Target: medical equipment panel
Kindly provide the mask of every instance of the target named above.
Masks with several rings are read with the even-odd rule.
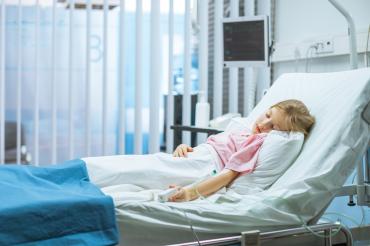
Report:
[[[231,67],[258,66],[264,66],[268,65],[269,55],[268,45],[269,41],[268,22],[268,16],[254,16],[252,17],[227,18],[223,20],[223,43],[224,67]]]

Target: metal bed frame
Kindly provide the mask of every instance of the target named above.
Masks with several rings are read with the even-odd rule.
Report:
[[[261,232],[257,230],[242,232],[241,235],[207,240],[178,244],[174,244],[170,246],[196,246],[200,245],[204,246],[209,245],[215,246],[224,245],[232,245],[239,244],[239,242],[241,246],[259,246],[263,242],[271,241],[277,238],[289,237],[307,235],[311,234],[313,232],[324,232],[325,239],[325,246],[331,246],[332,244],[331,236],[333,230],[342,232],[345,237],[346,243],[347,246],[353,246],[353,239],[350,230],[345,227],[339,223],[325,223],[306,227],[291,228],[289,229],[266,232]]]

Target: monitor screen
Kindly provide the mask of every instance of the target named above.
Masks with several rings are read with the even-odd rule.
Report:
[[[249,20],[245,18],[230,19],[225,19],[223,26],[223,36],[224,58],[224,62],[226,66],[241,65],[239,66],[248,65],[257,65],[267,64],[268,56],[268,36],[266,19],[264,16],[256,18]]]

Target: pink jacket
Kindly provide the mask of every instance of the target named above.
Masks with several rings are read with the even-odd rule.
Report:
[[[243,175],[251,172],[255,169],[257,162],[258,154],[261,147],[267,134],[265,133],[255,134],[251,134],[247,132],[225,132],[211,136],[207,139],[206,143],[212,146],[217,152],[224,169],[225,168],[239,172]]]

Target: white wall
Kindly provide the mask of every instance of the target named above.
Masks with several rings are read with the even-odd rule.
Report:
[[[347,23],[344,17],[326,0],[278,0],[276,3],[276,23],[275,42],[277,49],[274,55],[275,60],[280,61],[274,63],[274,71],[273,76],[275,80],[281,73],[298,71],[305,72],[306,55],[307,45],[323,38],[333,38],[334,42],[334,52],[326,57],[315,57],[310,61],[311,67],[310,72],[325,72],[343,70],[349,69],[349,55],[342,55],[348,52],[347,40],[343,40],[347,37]],[[364,61],[363,52],[366,44],[365,40],[367,31],[370,24],[370,0],[338,0],[339,3],[347,10],[354,20],[357,31],[359,58],[359,67],[364,67]],[[298,56],[301,60],[297,61],[285,57],[293,57],[295,47],[300,48]]]
[[[289,42],[296,42],[303,41],[312,37],[331,34],[343,34],[347,32],[347,23],[344,17],[326,0],[278,0],[276,3],[276,41],[284,43]],[[347,10],[354,20],[357,29],[360,30],[367,29],[370,22],[370,0],[338,0],[338,2]]]

